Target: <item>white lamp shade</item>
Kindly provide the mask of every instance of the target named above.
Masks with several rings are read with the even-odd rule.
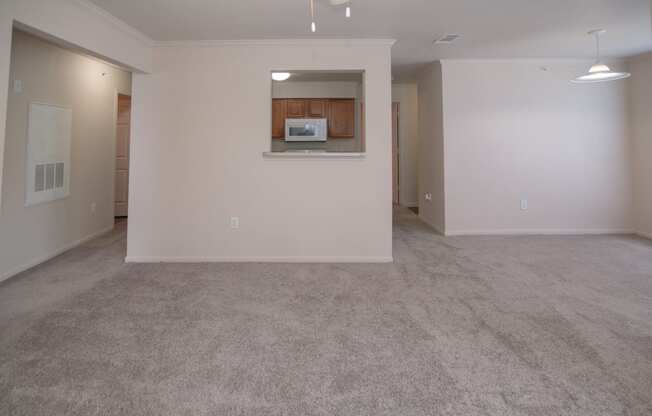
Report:
[[[626,72],[615,72],[610,69],[607,65],[600,63],[596,63],[589,69],[588,73],[575,78],[572,82],[577,83],[591,83],[604,82],[618,80],[627,78],[631,76],[631,74]]]

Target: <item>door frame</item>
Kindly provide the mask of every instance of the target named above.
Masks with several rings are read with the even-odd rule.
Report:
[[[391,125],[392,130],[391,134],[392,138],[392,199],[393,205],[400,205],[400,159],[400,103],[392,101],[392,121]]]
[[[121,97],[129,97],[131,104],[133,100],[131,91],[127,94],[121,92],[116,89],[114,91],[114,105],[113,128],[113,154],[112,189],[111,205],[112,204],[111,212],[115,223],[116,218],[127,218],[129,217],[116,217],[116,211],[115,207],[116,197],[116,165],[118,132],[117,127],[119,102]],[[128,148],[129,156],[128,185],[129,199],[131,199],[132,189],[131,183],[132,149],[131,120],[130,122],[130,131],[129,150]],[[131,114],[133,110],[132,106],[130,106],[130,121],[131,119]]]

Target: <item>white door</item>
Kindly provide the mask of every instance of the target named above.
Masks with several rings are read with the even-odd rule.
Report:
[[[130,121],[131,97],[123,95],[118,95],[118,103],[116,149],[115,194],[115,217],[126,217],[128,213],[129,177],[129,158],[130,136]]]

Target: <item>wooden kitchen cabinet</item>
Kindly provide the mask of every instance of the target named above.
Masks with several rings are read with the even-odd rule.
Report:
[[[277,139],[285,139],[285,122],[287,111],[287,101],[284,99],[272,99],[272,138]]]
[[[355,113],[355,99],[351,98],[340,98],[336,99],[320,98],[295,98],[291,99],[272,99],[272,137],[275,139],[285,139],[285,120],[288,118],[326,118],[328,123],[328,137],[335,139],[349,139],[355,137],[356,122]]]
[[[327,111],[327,100],[321,99],[306,99],[306,118],[327,118],[326,109]]]
[[[302,99],[287,99],[286,103],[287,118],[305,118],[306,114],[306,100]]]
[[[328,102],[328,112],[329,138],[355,138],[355,99],[330,99]]]

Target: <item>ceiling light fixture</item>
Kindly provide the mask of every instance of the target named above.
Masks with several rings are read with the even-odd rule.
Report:
[[[314,0],[309,0],[310,2],[310,7],[311,21],[312,19],[311,26],[311,30],[314,34],[316,31],[315,12],[314,4]]]
[[[291,77],[291,74],[287,72],[273,72],[272,75],[272,79],[275,81],[285,81]]]
[[[600,36],[607,32],[603,29],[589,31],[588,34],[596,37],[596,48],[597,50],[596,63],[592,65],[587,74],[582,75],[572,80],[573,83],[593,83],[611,81],[623,79],[630,77],[632,74],[625,72],[616,72],[611,70],[606,64],[602,63],[600,51]]]
[[[338,8],[343,6],[347,6],[346,7],[348,13],[347,17],[350,17],[350,9],[352,1],[353,0],[329,0],[329,2],[333,7]]]
[[[443,36],[434,40],[433,44],[451,44],[457,40],[462,36],[458,34],[447,34]]]
[[[352,14],[352,0],[328,0],[328,1],[333,8],[337,9],[344,8],[345,10],[345,16],[347,19],[351,18]]]

